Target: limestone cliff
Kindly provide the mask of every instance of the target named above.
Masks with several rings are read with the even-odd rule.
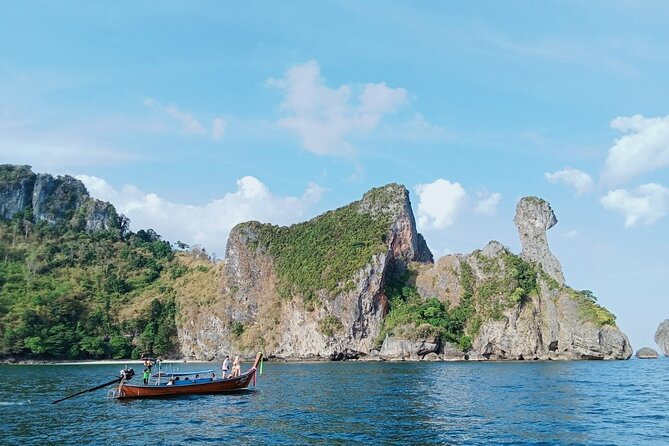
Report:
[[[23,219],[36,223],[45,222],[49,224],[55,224],[61,221],[67,221],[87,231],[119,229],[119,220],[115,210],[111,204],[94,199],[89,194],[82,182],[68,175],[55,177],[49,174],[34,174],[29,166],[0,165],[0,219],[8,220],[14,218],[17,214],[21,214]]]
[[[565,285],[560,265],[548,248],[546,233],[557,221],[548,203],[535,197],[528,197],[520,200],[514,220],[520,235],[523,251],[519,258],[498,242],[491,242],[482,250],[478,250],[468,255],[450,255],[438,260],[434,266],[417,268],[415,282],[418,293],[425,298],[435,297],[452,309],[451,313],[445,312],[446,319],[465,314],[466,320],[449,334],[459,342],[460,354],[451,342],[441,347],[441,353],[452,359],[624,359],[631,357],[632,349],[627,338],[615,324],[615,317],[597,303],[591,292],[574,290]],[[402,354],[407,357],[419,357],[421,353],[415,351]],[[420,342],[420,336],[413,335]]]
[[[470,264],[475,272],[474,278],[478,307],[481,323],[477,333],[473,333],[472,349],[467,354],[472,359],[627,359],[633,353],[628,338],[615,326],[615,317],[605,309],[594,302],[588,294],[574,290],[560,284],[535,264],[534,286],[522,285],[513,289],[504,289],[506,279],[515,275],[517,266],[508,261],[513,256],[507,249],[500,249],[492,256],[490,250],[476,253],[463,260]]]
[[[258,348],[271,356],[287,358],[322,358],[341,359],[376,356],[385,359],[627,359],[633,353],[627,337],[615,326],[615,316],[599,305],[591,292],[574,290],[565,285],[561,266],[549,249],[545,232],[558,221],[548,203],[534,196],[521,199],[514,219],[524,248],[519,257],[496,241],[468,255],[449,255],[434,262],[423,238],[417,232],[406,188],[393,184],[367,192],[360,201],[288,228],[252,222],[240,224],[230,234],[224,263],[216,266],[216,288],[206,294],[207,305],[196,306],[182,301],[179,334],[184,356],[211,359],[232,351],[250,354]]]
[[[0,218],[5,219],[11,219],[17,214],[30,207],[32,202],[32,192],[34,187],[36,176],[31,170],[29,166],[0,165]]]
[[[372,349],[387,310],[387,300],[384,294],[384,280],[388,274],[400,274],[411,261],[432,262],[432,255],[423,238],[417,233],[408,192],[403,186],[391,184],[370,191],[359,201],[291,227],[280,227],[252,222],[236,225],[229,237],[217,301],[201,312],[191,312],[181,320],[179,333],[183,355],[201,358],[216,357],[231,351],[263,349],[267,355],[290,358],[306,358],[315,357],[340,359],[364,356]]]

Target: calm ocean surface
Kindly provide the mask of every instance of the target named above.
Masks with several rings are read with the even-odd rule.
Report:
[[[560,362],[458,363],[266,363],[256,389],[242,394],[182,397],[172,399],[119,401],[106,399],[106,388],[52,406],[52,400],[115,378],[121,367],[117,365],[39,366],[0,366],[2,381],[0,388],[0,445],[48,444],[173,445],[188,444],[462,444],[472,445],[507,444],[669,445],[669,358],[654,360]],[[203,369],[203,364],[178,364],[180,370]]]

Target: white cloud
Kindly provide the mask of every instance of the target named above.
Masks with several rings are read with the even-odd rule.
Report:
[[[342,85],[335,89],[325,85],[320,73],[320,66],[313,60],[304,64],[295,66],[288,70],[282,79],[268,79],[267,84],[286,92],[281,107],[289,115],[277,121],[279,126],[296,132],[302,140],[303,147],[310,152],[320,155],[352,155],[355,149],[346,138],[351,134],[358,131],[370,131],[377,127],[383,115],[394,112],[407,101],[407,92],[402,88],[392,88],[383,83],[370,83],[358,88],[348,85]],[[350,103],[353,96],[355,104]]]
[[[478,201],[474,209],[474,212],[479,214],[486,215],[496,215],[496,208],[502,197],[500,193],[494,193],[478,192]]]
[[[426,184],[420,184],[414,187],[419,199],[417,217],[417,223],[420,228],[427,228],[443,229],[453,224],[458,214],[464,209],[467,199],[467,194],[463,187],[458,183],[451,183],[449,180],[439,179],[432,183]]]
[[[211,132],[192,114],[183,111],[173,104],[169,104],[166,106],[162,105],[152,98],[146,98],[143,102],[146,107],[158,113],[166,115],[173,120],[179,123],[183,132],[188,134],[201,135],[205,135],[210,134],[214,140],[219,140],[223,137],[225,126],[225,121],[221,118],[213,118]]]
[[[646,118],[640,114],[629,117],[619,117],[610,122],[611,127],[627,134],[616,140],[614,145],[609,149],[602,178],[606,182],[610,184],[621,183],[629,180],[639,174],[669,166],[669,116],[652,118]]]
[[[577,196],[590,191],[593,187],[593,181],[590,175],[580,170],[571,168],[567,168],[562,170],[551,173],[545,173],[545,177],[549,182],[554,184],[560,182],[564,183],[575,188]]]
[[[116,190],[103,179],[84,175],[76,176],[85,184],[92,196],[113,203],[119,212],[129,216],[133,230],[153,228],[167,240],[174,242],[178,240],[191,244],[200,244],[220,257],[224,254],[229,232],[237,223],[252,220],[284,225],[291,224],[304,219],[310,206],[320,201],[323,191],[321,187],[313,183],[309,185],[301,197],[280,197],[273,194],[265,184],[250,175],[237,180],[237,190],[226,194],[221,198],[199,206],[171,202],[153,193],[146,193],[132,185],[125,185],[120,191]]]
[[[654,183],[642,185],[631,191],[620,189],[610,192],[599,200],[606,209],[621,213],[625,218],[625,227],[631,227],[638,223],[647,225],[651,225],[664,216],[669,212],[669,189]]]
[[[496,214],[496,208],[502,197],[501,193],[481,191],[476,192],[477,199],[472,207],[469,195],[460,183],[450,181],[443,179],[438,179],[431,183],[415,185],[414,189],[418,197],[418,202],[416,214],[417,220],[417,225],[420,230],[443,229],[452,225],[463,211],[470,210],[477,214],[489,216]]]

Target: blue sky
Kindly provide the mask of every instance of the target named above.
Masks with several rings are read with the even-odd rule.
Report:
[[[669,3],[657,1],[453,2],[293,2],[0,2],[0,162],[31,164],[35,171],[79,176],[96,197],[110,201],[131,218],[133,230],[151,226],[169,240],[200,244],[222,258],[228,231],[238,222],[253,219],[283,224],[304,220],[359,198],[369,188],[396,181],[408,187],[419,225],[435,255],[473,251],[495,238],[517,252],[521,249],[512,220],[518,198],[534,194],[550,201],[560,223],[548,233],[552,250],[561,261],[568,284],[577,289],[591,289],[615,315],[635,348],[655,345],[652,338],[657,324],[669,316],[669,236],[669,88]]]

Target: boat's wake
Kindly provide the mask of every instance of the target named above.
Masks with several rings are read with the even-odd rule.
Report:
[[[29,400],[25,400],[27,401],[0,401],[0,406],[5,406],[22,405],[29,404],[32,402]]]

